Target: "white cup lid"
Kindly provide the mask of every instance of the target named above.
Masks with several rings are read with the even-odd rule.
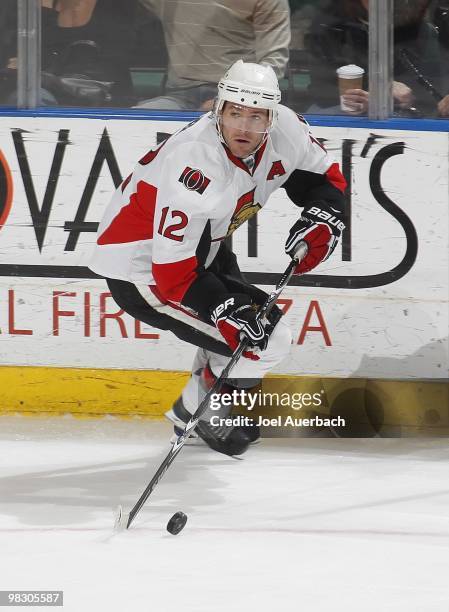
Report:
[[[346,65],[339,68],[336,71],[339,76],[343,78],[350,78],[359,77],[365,73],[365,69],[353,64],[349,64],[351,65]]]

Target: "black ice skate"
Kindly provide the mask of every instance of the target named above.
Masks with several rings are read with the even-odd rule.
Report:
[[[238,426],[238,429],[242,430],[250,440],[250,443],[253,444],[257,443],[260,439],[260,429],[257,425],[253,424],[254,425],[244,425]],[[208,364],[203,370],[201,374],[201,378],[206,389],[210,389],[216,381],[216,377],[212,372]],[[227,384],[222,387],[222,392],[230,394],[235,390],[240,390],[240,388],[231,384]],[[251,388],[247,388],[246,391],[251,391]],[[230,416],[232,416],[232,410]]]
[[[259,442],[260,440],[260,434],[261,436],[260,428],[259,426],[254,424],[255,425],[244,425],[240,426],[240,429],[242,429],[250,440],[250,444],[255,444]]]
[[[205,420],[199,422],[195,430],[190,435],[185,444],[196,445],[205,443],[212,449],[224,454],[232,456],[244,453],[253,440],[254,432],[246,433],[245,429],[251,430],[254,429],[250,427],[226,426],[212,426],[209,421]],[[167,411],[165,415],[168,419],[174,423],[174,434],[171,441],[172,445],[183,432],[185,424],[188,422],[191,416],[183,404],[182,397],[179,397],[174,403],[171,410]]]

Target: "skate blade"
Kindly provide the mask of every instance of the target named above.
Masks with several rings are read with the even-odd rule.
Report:
[[[123,506],[119,505],[116,512],[114,527],[114,531],[117,532],[123,531],[128,528],[129,514],[123,511]]]

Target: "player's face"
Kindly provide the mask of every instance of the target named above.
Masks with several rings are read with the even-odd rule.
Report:
[[[255,109],[226,102],[221,114],[221,129],[223,137],[232,154],[239,158],[244,158],[250,155],[260,144],[269,126],[269,112],[265,109]]]

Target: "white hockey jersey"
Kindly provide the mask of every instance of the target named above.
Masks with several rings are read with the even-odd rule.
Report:
[[[99,227],[96,247],[89,267],[98,275],[156,287],[160,298],[180,305],[188,289],[213,260],[222,241],[264,206],[270,195],[296,173],[298,184],[293,190],[306,197],[308,188],[316,189],[322,182],[341,196],[346,184],[337,165],[310,132],[307,123],[287,107],[280,105],[278,119],[266,142],[256,153],[253,167],[250,171],[243,161],[235,157],[219,140],[214,119],[208,114],[174,134],[140,160],[132,173],[116,191]]]

